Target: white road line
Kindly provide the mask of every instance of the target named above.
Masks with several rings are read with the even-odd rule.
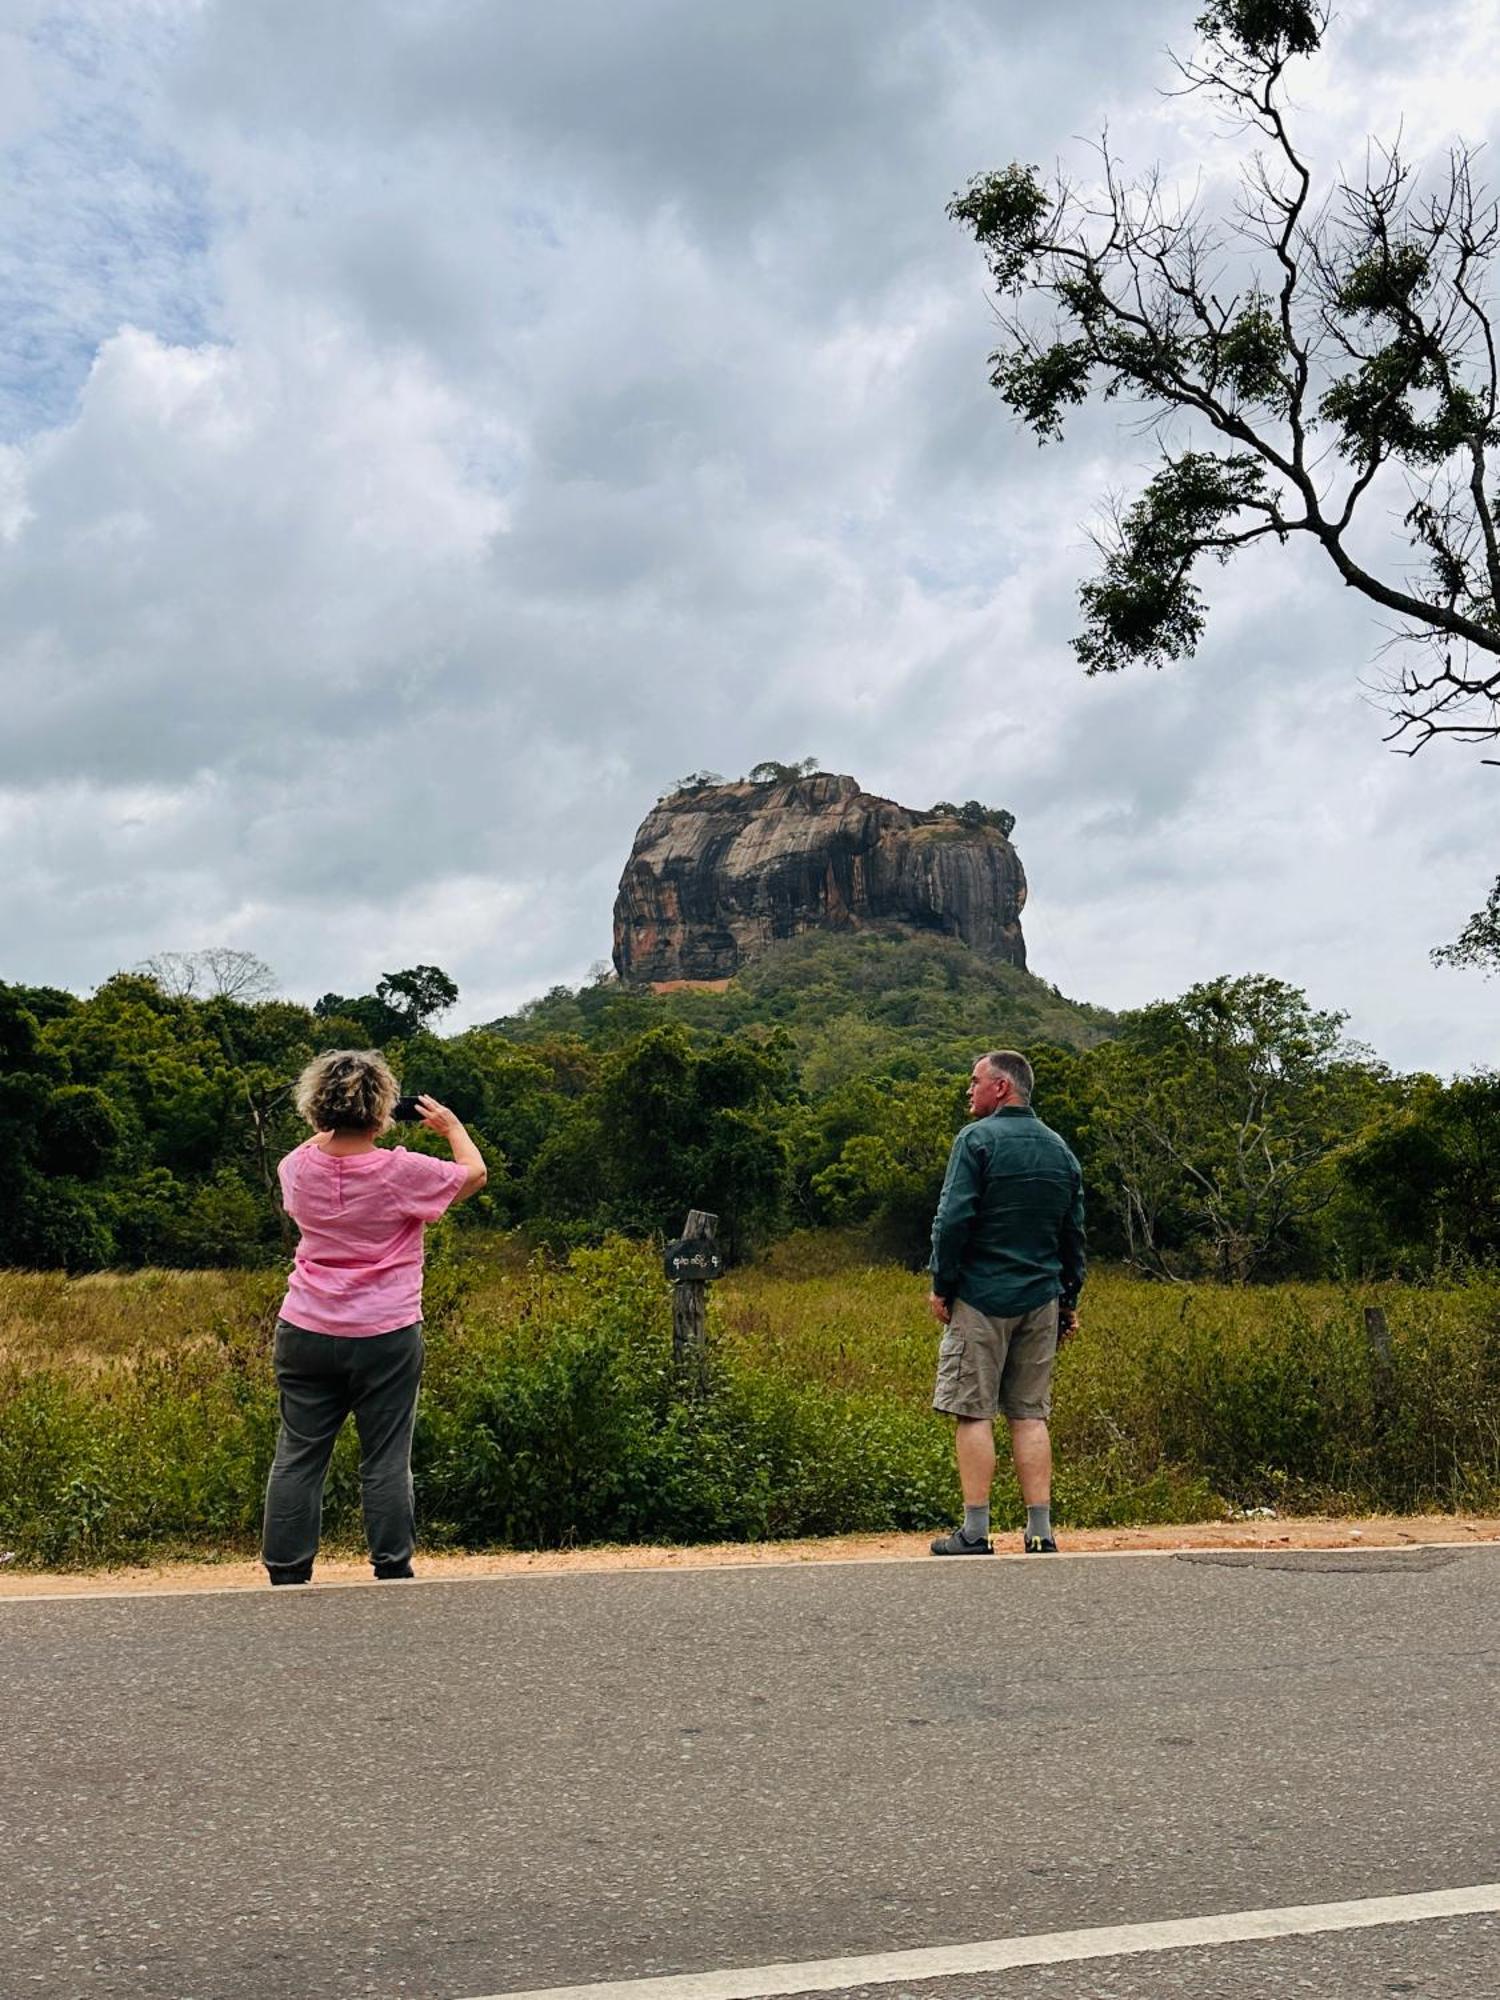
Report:
[[[474,2000],[746,2000],[1002,1971],[1009,1969],[1467,1916],[1500,1913],[1500,1882],[1464,1888],[1040,1934],[961,1945],[678,1975],[669,1975],[474,1996]]]

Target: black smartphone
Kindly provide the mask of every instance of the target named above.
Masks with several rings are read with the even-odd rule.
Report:
[[[397,1099],[391,1114],[393,1121],[400,1123],[420,1122],[423,1115],[419,1107],[417,1095],[403,1095]]]

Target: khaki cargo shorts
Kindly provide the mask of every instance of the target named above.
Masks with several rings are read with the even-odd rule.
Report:
[[[1058,1338],[1059,1302],[1055,1298],[1043,1306],[1015,1317],[990,1317],[958,1299],[939,1345],[937,1380],[932,1406],[939,1412],[965,1418],[993,1418],[1002,1411],[1009,1418],[1046,1420],[1050,1414],[1052,1373]]]

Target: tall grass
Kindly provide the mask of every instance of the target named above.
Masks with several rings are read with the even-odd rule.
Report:
[[[1192,1482],[1227,1506],[1278,1505],[1294,1511],[1492,1507],[1500,1502],[1500,1277],[1477,1277],[1451,1286],[1297,1284],[1272,1287],[1164,1286],[1105,1271],[1092,1276],[1084,1297],[1081,1332],[1059,1357],[1052,1426],[1060,1496],[1078,1523],[1151,1518],[1140,1511],[1163,1479]],[[924,1282],[889,1265],[853,1262],[828,1272],[826,1244],[792,1239],[765,1264],[722,1287],[719,1305],[739,1356],[759,1367],[834,1387],[856,1383],[908,1401],[924,1397],[931,1382],[933,1329],[922,1310]],[[1373,1366],[1364,1330],[1366,1307],[1384,1309],[1393,1338],[1389,1380]]]
[[[947,1520],[957,1500],[948,1427],[928,1409],[936,1338],[920,1277],[861,1259],[856,1246],[792,1240],[763,1264],[729,1277],[712,1294],[710,1386],[696,1398],[677,1394],[670,1368],[670,1298],[651,1250],[621,1243],[577,1255],[566,1268],[438,1260],[427,1281],[429,1359],[414,1455],[425,1544],[547,1546],[598,1540],[751,1538],[929,1526]],[[1081,1334],[1059,1360],[1054,1416],[1059,1519],[1075,1526],[1202,1518],[1252,1504],[1300,1510],[1492,1508],[1500,1504],[1500,1283],[1484,1279],[1448,1288],[1164,1288],[1104,1273],[1089,1282]],[[281,1285],[272,1273],[142,1273],[127,1277],[0,1274],[0,1545],[28,1564],[74,1564],[253,1548],[277,1418],[268,1351]],[[347,1435],[334,1458],[325,1520],[332,1542],[359,1538],[355,1441]],[[1362,1309],[1378,1302],[1389,1316],[1394,1356],[1388,1382],[1371,1373]],[[996,1496],[1002,1514],[1019,1504],[1005,1474]]]

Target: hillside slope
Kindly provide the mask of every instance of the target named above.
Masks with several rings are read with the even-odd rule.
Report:
[[[609,977],[577,990],[560,987],[490,1027],[518,1043],[575,1033],[592,1042],[615,1042],[672,1019],[708,1032],[784,1028],[806,1060],[837,1047],[874,1064],[904,1051],[916,1058],[962,1059],[966,1050],[1048,1043],[1083,1049],[1111,1036],[1115,1017],[1106,1010],[1067,999],[1045,981],[949,938],[809,933],[772,944],[732,980],[664,992],[628,987]]]

